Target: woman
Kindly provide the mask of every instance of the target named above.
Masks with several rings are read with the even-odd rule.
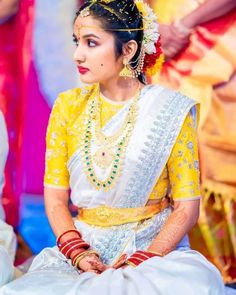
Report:
[[[3,184],[4,184],[4,172],[5,164],[8,152],[8,142],[7,131],[5,122],[3,114],[0,109],[0,262],[1,260],[0,267],[0,286],[4,285],[13,279],[14,270],[13,263],[15,255],[16,245],[16,239],[12,227],[4,222],[5,216],[1,201]]]
[[[122,1],[110,0],[98,1],[87,1],[80,9],[74,25],[74,36],[77,46],[74,57],[81,75],[81,80],[89,85],[81,89],[74,89],[61,94],[55,103],[48,126],[45,181],[45,198],[47,213],[52,227],[57,237],[57,247],[45,250],[35,258],[28,274],[1,289],[0,294],[92,294],[170,294],[224,294],[224,288],[219,271],[197,252],[190,250],[186,234],[197,221],[200,194],[198,181],[199,176],[195,128],[197,121],[198,107],[194,101],[180,94],[158,86],[144,84],[144,73],[154,73],[162,59],[156,18],[151,9],[141,1]],[[79,215],[73,220],[68,210],[69,188],[72,201],[79,209]]]

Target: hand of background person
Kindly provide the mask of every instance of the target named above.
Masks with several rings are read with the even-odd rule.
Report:
[[[179,19],[177,23],[168,25],[164,24],[160,24],[159,29],[161,34],[162,46],[163,50],[166,60],[173,58],[176,55],[188,44],[190,35],[195,28],[203,23],[213,20],[226,14],[230,12],[231,10],[236,8],[236,0],[217,0],[219,1],[211,0],[207,0],[194,10],[185,16],[183,18]]]
[[[164,24],[160,24],[159,27],[160,32],[161,36],[161,40],[163,52],[166,60],[173,58],[174,56],[180,52],[183,48],[187,46],[189,42],[189,38],[190,34],[183,33],[178,30],[173,24],[168,25]]]
[[[0,3],[0,24],[3,23],[9,19],[9,18],[17,13],[19,4],[19,0],[1,0]]]

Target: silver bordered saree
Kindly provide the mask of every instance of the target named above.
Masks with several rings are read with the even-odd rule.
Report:
[[[152,190],[160,176],[167,162],[187,114],[190,111],[197,125],[197,102],[179,93],[160,86],[148,85],[142,89],[139,100],[139,111],[137,119],[126,153],[122,174],[114,188],[107,192],[93,188],[87,179],[82,167],[81,154],[80,149],[72,156],[68,163],[68,168],[70,175],[71,198],[75,205],[82,208],[92,208],[100,206],[106,206],[114,208],[129,208],[144,207]],[[107,227],[92,226],[80,221],[75,221],[76,225],[81,232],[85,240],[100,253],[104,263],[111,264],[115,262],[123,252],[130,254],[137,249],[141,249],[145,250],[156,236],[160,230],[171,211],[170,207],[153,217],[143,222],[132,222],[122,225]],[[127,102],[124,107],[113,116],[103,129],[103,132],[108,136],[113,134],[121,125],[127,113],[130,103],[131,102]],[[104,179],[109,172],[96,167],[96,173],[100,179]],[[96,145],[92,141],[92,150],[96,152]]]

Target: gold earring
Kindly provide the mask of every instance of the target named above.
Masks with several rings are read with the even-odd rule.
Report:
[[[119,75],[120,77],[129,78],[133,78],[135,77],[132,69],[129,64],[128,60],[126,58],[125,60],[124,58],[123,63],[124,66]]]

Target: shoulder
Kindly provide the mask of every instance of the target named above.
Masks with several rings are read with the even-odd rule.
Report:
[[[171,102],[177,100],[182,101],[185,103],[199,104],[198,103],[196,99],[195,101],[195,99],[185,95],[182,93],[173,89],[161,85],[155,84],[150,84],[146,86],[147,90],[148,91],[149,91],[155,95],[160,97],[161,99],[165,99]]]
[[[93,91],[95,91],[95,85],[85,85],[87,86],[82,86],[84,87],[70,89],[64,92],[60,93],[54,103],[53,107],[53,111],[57,113],[58,112],[63,113],[65,117],[68,113],[68,115],[72,112],[83,106],[86,103],[90,96]]]
[[[95,85],[85,85],[87,86],[82,86],[84,87],[70,89],[66,91],[59,94],[57,99],[56,99],[55,103],[59,103],[65,105],[71,105],[79,103],[81,103],[89,97],[91,93],[95,90]]]
[[[145,91],[146,91],[148,96],[150,94],[154,96],[154,104],[158,105],[160,104],[164,106],[166,110],[174,113],[175,114],[193,112],[199,113],[200,105],[198,101],[193,98],[173,89],[158,85],[150,84],[145,87]]]

